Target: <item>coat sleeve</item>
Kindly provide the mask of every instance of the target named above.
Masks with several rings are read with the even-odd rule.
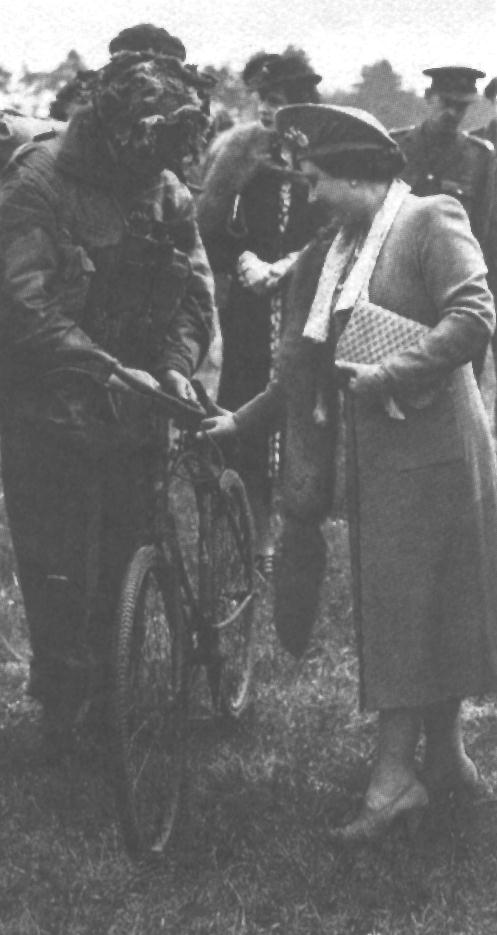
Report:
[[[236,411],[234,415],[237,427],[241,434],[248,436],[254,431],[258,432],[262,430],[270,431],[275,429],[281,424],[285,410],[284,394],[280,384],[276,378],[268,384],[265,390],[254,397]]]
[[[158,378],[168,369],[177,370],[188,378],[193,375],[208,350],[212,332],[214,311],[214,283],[211,270],[199,232],[193,198],[182,185],[180,195],[177,200],[176,211],[175,228],[182,232],[179,244],[186,255],[188,271],[184,291],[176,313],[169,321],[162,357],[156,370]],[[164,295],[166,303],[168,297]]]
[[[423,200],[417,227],[413,231],[413,246],[418,266],[418,274],[422,279],[430,301],[438,316],[438,322],[420,341],[403,352],[393,354],[382,364],[382,374],[385,387],[395,392],[415,393],[434,386],[458,367],[472,360],[483,352],[495,328],[495,312],[493,300],[486,281],[486,266],[478,243],[472,234],[466,213],[456,200],[445,195]]]
[[[85,332],[64,314],[64,287],[61,283],[61,261],[56,218],[56,194],[33,167],[13,165],[7,172],[0,196],[0,330],[2,353],[12,366],[30,370],[44,370],[63,363],[76,355],[84,367],[86,361],[90,370],[102,369],[107,373],[110,367],[94,361],[96,347]]]

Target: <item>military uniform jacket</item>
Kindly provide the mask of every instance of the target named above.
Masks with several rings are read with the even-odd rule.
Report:
[[[464,207],[469,217],[473,233],[479,242],[487,262],[489,284],[495,295],[497,284],[497,195],[496,178],[497,164],[493,146],[488,141],[460,131],[448,138],[434,131],[429,120],[420,125],[404,129],[391,131],[406,157],[407,161],[402,177],[411,187],[413,194],[421,196],[444,194],[457,198]]]
[[[29,142],[52,138],[66,129],[66,124],[59,121],[25,116],[13,110],[5,110],[0,112],[0,170],[6,166],[13,153],[19,146]]]
[[[208,346],[213,308],[213,280],[197,228],[192,197],[172,173],[165,171],[141,186],[120,177],[111,155],[99,134],[90,108],[74,117],[64,137],[20,148],[4,172],[0,193],[0,387],[3,398],[10,395],[14,409],[31,394],[33,405],[39,399],[38,376],[77,355],[92,370],[92,349],[98,346],[128,366],[147,370],[160,379],[166,369],[175,369],[190,377]]]

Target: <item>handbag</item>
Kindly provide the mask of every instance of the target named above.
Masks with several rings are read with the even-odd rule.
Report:
[[[348,321],[337,342],[334,361],[364,364],[380,364],[392,353],[404,350],[418,341],[431,329],[427,326],[377,305],[364,298],[360,298],[354,307]]]

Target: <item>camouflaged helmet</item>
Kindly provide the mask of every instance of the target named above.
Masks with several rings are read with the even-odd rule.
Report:
[[[94,89],[94,104],[100,119],[102,128],[119,162],[138,175],[146,175],[168,167],[177,172],[183,159],[196,153],[208,123],[205,114],[205,96],[212,83],[210,78],[198,72],[193,66],[183,65],[178,58],[150,52],[123,51],[114,54],[108,63],[99,73]]]
[[[109,51],[111,55],[124,51],[148,51],[174,57],[184,62],[186,58],[185,47],[179,38],[171,34],[165,29],[149,23],[140,23],[122,30],[109,42]]]

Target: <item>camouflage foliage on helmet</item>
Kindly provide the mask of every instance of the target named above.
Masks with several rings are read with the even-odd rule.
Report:
[[[99,73],[94,92],[95,103],[104,131],[115,148],[130,166],[141,172],[166,167],[176,169],[181,160],[198,148],[200,137],[207,127],[206,102],[212,81],[193,67],[181,63],[178,58],[149,52],[136,52],[125,51],[114,54],[110,61]]]

